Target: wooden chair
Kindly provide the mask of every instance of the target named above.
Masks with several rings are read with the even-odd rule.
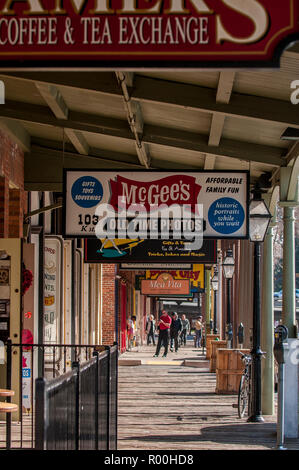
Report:
[[[10,403],[4,402],[0,402],[0,412],[8,413],[18,411],[18,405]],[[15,392],[12,390],[4,389],[0,389],[0,397],[9,397],[14,396]]]
[[[0,412],[9,413],[13,412],[18,411],[18,405],[12,403],[0,402]]]
[[[0,389],[0,397],[3,397],[14,396],[15,392],[12,390],[4,389]]]
[[[14,412],[18,411],[18,405],[13,403],[7,402],[0,402],[0,412],[6,413],[6,449],[10,449],[11,447],[11,413]],[[12,390],[4,389],[0,389],[0,397],[10,397],[15,395],[15,392]]]

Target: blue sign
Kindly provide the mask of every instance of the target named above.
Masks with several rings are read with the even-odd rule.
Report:
[[[22,371],[22,377],[25,378],[30,378],[31,376],[31,369],[29,368],[23,368]]]
[[[217,232],[221,234],[232,234],[236,232],[241,228],[243,224],[245,219],[245,215],[244,210],[242,206],[236,199],[225,197],[226,198],[221,198],[213,202],[210,207],[208,212],[208,216],[209,222],[212,228]]]
[[[95,178],[91,176],[84,176],[79,178],[73,183],[71,191],[73,201],[79,206],[83,208],[90,208],[98,205],[101,201],[103,197],[103,187],[101,183]]]

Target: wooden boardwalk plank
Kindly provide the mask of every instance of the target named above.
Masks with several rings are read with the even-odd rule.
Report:
[[[231,406],[237,403],[237,395],[219,395],[215,394],[216,380],[216,373],[209,373],[209,364],[201,350],[196,350],[192,346],[180,348],[178,354],[170,353],[164,363],[161,358],[153,359],[154,347],[144,346],[137,350],[125,353],[121,358],[126,359],[133,358],[141,361],[141,366],[119,367],[118,434],[118,450],[263,450],[268,450],[276,446],[276,416],[264,416],[265,423],[247,423],[246,418],[238,419],[237,409]],[[201,361],[201,368],[175,364],[179,361]],[[299,449],[299,439],[288,439],[285,445],[290,449]]]

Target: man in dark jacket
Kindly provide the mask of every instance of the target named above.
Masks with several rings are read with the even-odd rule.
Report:
[[[182,324],[181,320],[176,312],[173,312],[172,317],[172,321],[170,329],[170,334],[171,342],[170,349],[173,353],[173,344],[174,342],[175,352],[179,351],[178,350],[178,338],[180,333],[182,329]]]

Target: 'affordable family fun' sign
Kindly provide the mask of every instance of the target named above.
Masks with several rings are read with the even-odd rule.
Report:
[[[238,67],[253,65],[279,65],[279,56],[283,48],[293,39],[298,36],[298,1],[292,0],[110,0],[0,0],[0,65],[21,61],[23,65],[55,65],[63,62],[63,66],[74,65],[85,66],[91,63],[99,67],[116,66],[174,66],[219,65],[238,62]]]
[[[64,230],[65,236],[86,238],[90,237],[102,240],[101,250],[108,241],[119,240],[171,240],[183,243],[182,249],[189,248],[195,250],[201,249],[203,239],[232,238],[248,238],[249,172],[245,171],[196,171],[190,172],[168,171],[96,171],[66,170],[64,174]]]

